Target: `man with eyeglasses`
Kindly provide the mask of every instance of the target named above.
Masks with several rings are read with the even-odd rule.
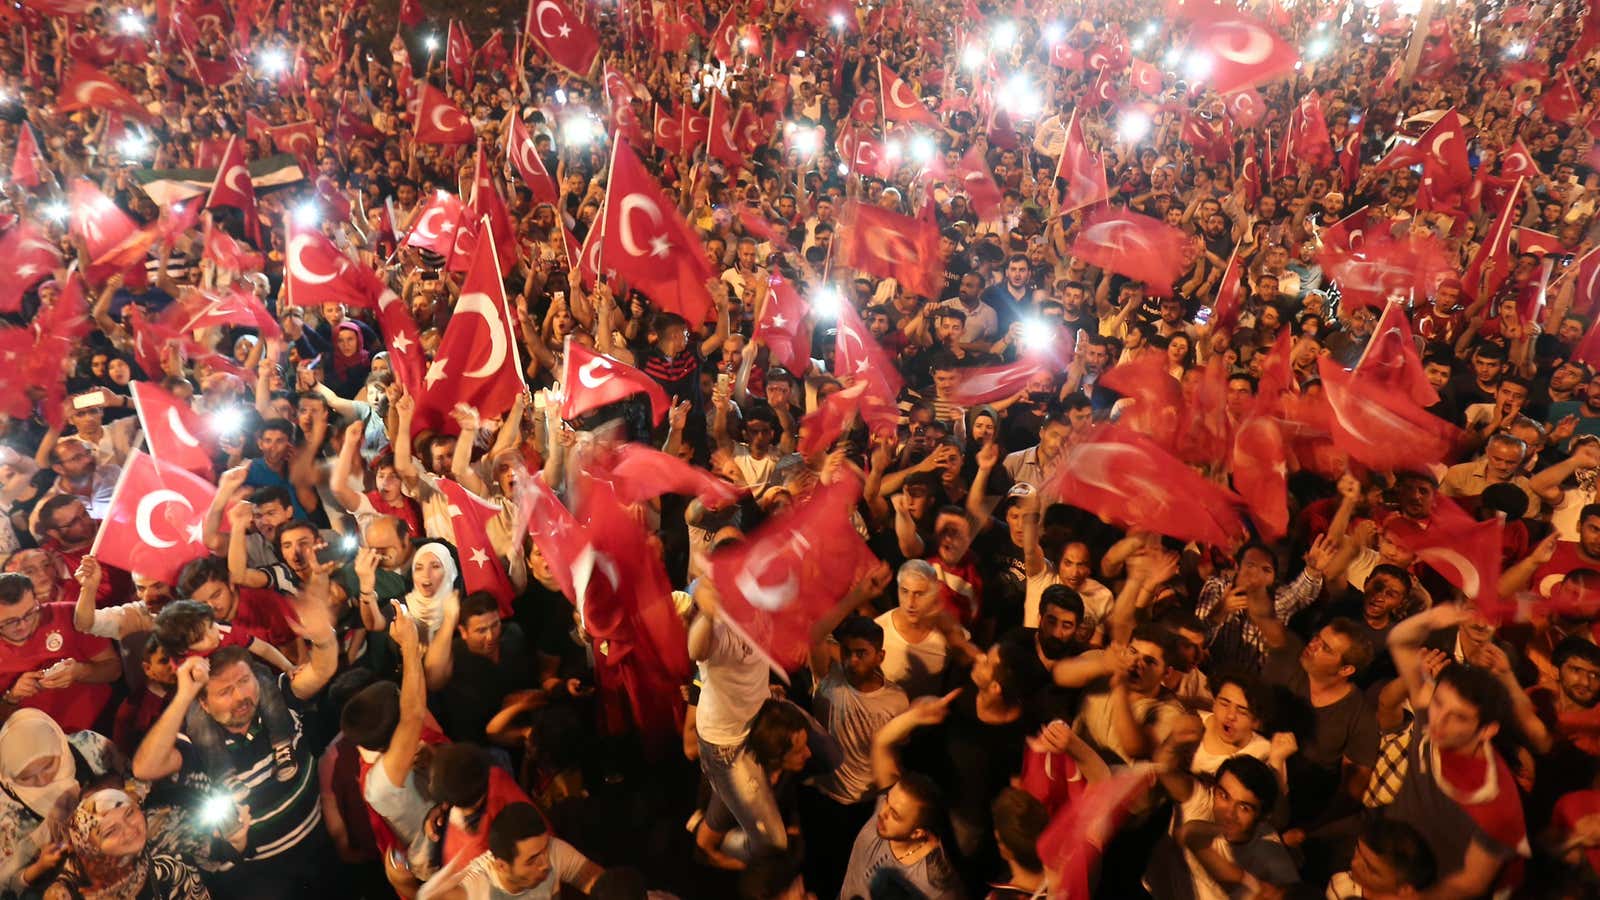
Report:
[[[93,447],[78,436],[59,439],[50,453],[50,459],[57,479],[44,499],[60,494],[68,494],[83,500],[92,518],[102,518],[108,509],[113,491],[121,471],[120,466],[100,463]]]
[[[28,577],[19,573],[0,573],[0,702],[0,721],[24,707],[42,710],[69,733],[93,728],[112,697],[109,683],[119,679],[123,668],[111,642],[75,630],[73,623],[73,602],[40,603]]]

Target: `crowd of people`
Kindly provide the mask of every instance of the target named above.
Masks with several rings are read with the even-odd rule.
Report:
[[[0,355],[0,897],[102,900],[315,896],[451,898],[1546,898],[1600,896],[1600,286],[1600,12],[1568,0],[1398,3],[885,2],[838,0],[534,0],[526,9],[299,0],[23,0],[0,9]]]

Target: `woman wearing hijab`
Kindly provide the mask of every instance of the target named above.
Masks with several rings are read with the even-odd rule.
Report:
[[[148,845],[149,826],[139,805],[130,795],[112,787],[89,792],[77,806],[68,829],[69,854],[61,871],[44,895],[49,900],[209,900],[210,895],[195,869],[181,857],[151,849]]]
[[[365,342],[361,329],[356,323],[347,320],[339,324],[334,334],[334,348],[331,354],[324,380],[328,387],[341,398],[354,399],[362,392],[371,370],[371,355],[364,346]]]
[[[72,807],[83,787],[107,775],[116,777],[122,763],[110,740],[87,730],[68,737],[48,714],[27,707],[14,712],[0,729],[0,894],[19,894],[39,883],[54,869],[65,851],[60,839]]]
[[[414,552],[412,566],[414,589],[405,596],[406,607],[422,630],[421,639],[426,643],[442,628],[453,628],[458,614],[460,597],[458,567],[449,549],[439,542],[428,542],[420,545]]]

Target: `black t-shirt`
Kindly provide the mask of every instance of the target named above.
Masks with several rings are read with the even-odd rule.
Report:
[[[506,623],[503,630],[499,662],[470,652],[458,636],[453,641],[453,673],[447,685],[435,695],[432,709],[448,736],[457,741],[483,742],[487,724],[500,710],[508,693],[538,687],[537,658],[530,650],[520,627],[515,623]]]

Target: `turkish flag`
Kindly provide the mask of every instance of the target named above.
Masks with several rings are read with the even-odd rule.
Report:
[[[681,116],[675,113],[669,113],[664,106],[657,104],[652,134],[653,142],[658,149],[670,156],[678,156],[684,152],[684,137]]]
[[[1346,135],[1337,152],[1340,171],[1344,179],[1344,185],[1348,188],[1358,183],[1361,158],[1361,146],[1363,135],[1364,123],[1356,123]]]
[[[1164,353],[1142,353],[1128,360],[1120,362],[1104,373],[1098,383],[1132,401],[1120,415],[1118,421],[1145,435],[1164,448],[1175,448],[1179,415],[1183,402],[1182,390],[1177,380],[1172,377]]]
[[[1244,189],[1249,202],[1254,203],[1262,195],[1262,175],[1263,169],[1257,146],[1256,134],[1252,133],[1246,139],[1240,161],[1238,181]],[[1270,136],[1268,140],[1270,147]]]
[[[384,285],[375,273],[345,256],[317,229],[294,222],[295,217],[289,215],[284,260],[285,302],[295,306],[312,306],[336,301],[347,306],[371,308],[375,306]]]
[[[74,62],[60,81],[55,109],[58,114],[84,110],[102,112],[112,110],[143,121],[152,121],[153,117],[137,99],[106,73],[82,62]]]
[[[1462,277],[1463,293],[1474,299],[1493,295],[1509,275],[1514,256],[1511,245],[1514,229],[1515,215],[1524,179],[1519,177],[1506,202],[1499,211]]]
[[[456,241],[447,264],[447,270],[454,272],[466,271],[471,264],[472,254],[479,243],[485,227],[494,236],[497,259],[501,272],[513,271],[519,260],[519,247],[515,228],[508,210],[491,177],[492,170],[485,148],[480,144],[475,160],[474,176],[471,193],[463,217],[456,231]]]
[[[446,69],[449,80],[468,91],[472,89],[474,81],[472,60],[473,50],[470,38],[464,27],[452,19],[447,27],[446,56]]]
[[[141,229],[135,221],[89,180],[80,177],[74,179],[69,190],[70,232],[84,240],[92,262],[86,275],[95,284],[115,273],[127,271],[130,283],[137,276],[141,284],[145,278],[143,263],[157,235],[154,228]]]
[[[423,21],[425,15],[420,0],[401,0],[398,13],[399,21],[408,28],[413,28]]]
[[[531,0],[527,21],[529,39],[543,49],[553,62],[579,77],[587,77],[592,70],[600,47],[598,36],[594,30],[559,0]]]
[[[526,389],[517,342],[517,328],[506,299],[502,277],[495,255],[494,236],[486,234],[475,250],[450,319],[424,378],[424,397],[419,406],[437,414],[443,422],[457,402],[475,408],[484,419],[500,417],[511,408],[517,395]]]
[[[1230,94],[1224,98],[1225,106],[1235,125],[1242,129],[1253,129],[1260,123],[1265,114],[1265,104],[1258,91],[1252,88],[1246,88]]]
[[[659,542],[646,533],[635,516],[621,505],[604,479],[581,477],[576,487],[576,518],[586,523],[589,538],[572,563],[570,578],[584,628],[596,648],[596,672],[608,731],[628,730],[619,713],[625,707],[631,711],[639,730],[654,736],[676,735],[682,704],[678,689],[691,670],[684,625],[671,601],[671,584],[664,569]]]
[[[165,247],[172,247],[176,241],[198,225],[203,205],[203,197],[196,196],[188,199],[171,202],[163,208],[157,224],[161,244]]]
[[[681,128],[682,140],[686,151],[692,152],[692,149],[706,143],[709,139],[710,131],[710,120],[708,116],[700,115],[694,111],[693,107],[686,103],[681,107],[682,121]]]
[[[899,412],[897,404],[903,381],[890,356],[870,333],[851,302],[844,300],[840,302],[835,343],[834,374],[841,379],[866,382],[867,386],[859,401],[859,411],[873,434],[892,435],[898,427]]]
[[[1151,439],[1118,423],[1100,428],[1090,439],[1070,446],[1040,489],[1044,496],[1088,511],[1126,527],[1137,527],[1183,540],[1218,546],[1230,546],[1245,530],[1234,507],[1239,498],[1199,475]]]
[[[1120,101],[1121,96],[1116,84],[1116,75],[1109,69],[1101,69],[1087,92],[1087,99],[1097,105],[1114,104]]]
[[[1571,277],[1576,279],[1573,308],[1583,314],[1591,314],[1597,300],[1600,300],[1600,247],[1589,251],[1577,259],[1576,263],[1567,271],[1571,274],[1563,277]],[[0,261],[5,258],[0,253]]]
[[[851,106],[848,114],[849,118],[855,122],[868,127],[875,127],[878,123],[882,107],[880,98],[868,93],[860,94]]]
[[[415,126],[414,139],[419,143],[449,145],[464,144],[474,140],[475,131],[469,118],[438,89],[424,82],[420,83],[421,91]],[[539,0],[543,3],[550,3],[554,0]]]
[[[210,478],[213,473],[214,444],[210,433],[200,418],[187,404],[150,382],[135,380],[130,385],[133,400],[150,454],[156,461]]]
[[[762,242],[771,244],[775,247],[789,249],[790,243],[787,234],[780,230],[780,226],[773,223],[758,209],[745,203],[734,206],[734,213],[745,232]]]
[[[1109,778],[1089,784],[1075,800],[1061,806],[1039,838],[1037,847],[1040,857],[1051,870],[1060,873],[1060,892],[1063,897],[1091,897],[1090,872],[1096,868],[1103,849],[1110,841],[1136,801],[1141,800],[1154,784],[1158,769],[1151,763],[1139,763],[1132,766],[1118,767]]]
[[[927,298],[936,298],[942,279],[937,263],[939,232],[935,223],[926,218],[912,218],[881,207],[851,200],[840,215],[843,226],[835,242],[840,264],[884,278],[894,278],[910,293]]]
[[[424,392],[422,373],[427,364],[421,348],[419,332],[415,320],[406,304],[398,301],[399,297],[391,290],[385,289],[378,298],[378,322],[388,351],[390,363],[397,379],[413,397],[421,397]]]
[[[658,424],[671,406],[671,401],[658,383],[640,370],[603,355],[581,344],[568,340],[566,348],[561,382],[563,391],[560,414],[563,419],[571,421],[598,407],[618,401],[638,393],[645,393],[649,397],[653,420]]]
[[[1131,63],[1130,81],[1136,89],[1147,96],[1155,96],[1160,94],[1162,89],[1162,77],[1159,69],[1152,64],[1135,58]]]
[[[1173,283],[1185,267],[1184,252],[1187,239],[1182,231],[1153,218],[1135,213],[1106,209],[1090,216],[1072,246],[1071,253],[1093,265],[1145,282],[1148,292],[1160,296],[1170,296]]]
[[[1317,360],[1329,416],[1326,423],[1336,446],[1358,462],[1383,471],[1415,469],[1444,460],[1452,451],[1459,432],[1453,425],[1430,414],[1408,397],[1345,370],[1328,356]]]
[[[0,270],[7,272],[7,277],[0,279],[0,312],[13,313],[20,311],[23,294],[63,265],[63,257],[59,249],[36,224],[28,220],[23,220],[0,237]]]
[[[705,321],[711,302],[705,283],[714,276],[699,240],[677,211],[675,203],[666,201],[659,186],[624,141],[614,145],[610,180],[606,194],[603,262],[663,309],[680,314],[692,328]]]
[[[446,499],[464,587],[468,593],[487,592],[496,598],[502,618],[513,615],[512,601],[515,595],[504,564],[496,554],[488,536],[488,524],[500,511],[500,507],[481,498],[451,479],[441,478],[434,483]]]
[[[1425,132],[1416,145],[1416,151],[1420,153],[1424,182],[1430,184],[1435,193],[1440,194],[1466,187],[1474,177],[1467,157],[1467,139],[1462,118],[1452,109],[1444,114]]]
[[[1540,96],[1540,106],[1547,118],[1558,123],[1571,124],[1577,121],[1583,112],[1583,101],[1565,70],[1559,72],[1553,85]]]
[[[1052,45],[1050,49],[1049,61],[1052,66],[1068,71],[1080,71],[1084,69],[1085,63],[1083,53],[1062,40]]]
[[[802,436],[797,450],[802,456],[810,458],[823,451],[831,448],[861,410],[863,396],[870,383],[866,381],[858,381],[829,395],[817,407],[803,418],[800,430]]]
[[[1499,598],[1498,587],[1502,570],[1503,522],[1498,516],[1482,521],[1442,521],[1436,515],[1430,527],[1396,538],[1398,543],[1415,553],[1419,562],[1424,563],[1457,588],[1488,615]]]
[[[112,495],[108,509],[89,553],[103,564],[173,584],[184,564],[211,553],[202,540],[203,517],[215,498],[216,488],[212,483],[176,465],[158,461],[140,451],[132,451],[124,465]]]
[[[581,245],[575,250],[576,256],[569,264],[578,270],[584,288],[590,291],[603,276],[614,275],[614,271],[608,268],[603,273],[601,255],[604,245],[603,235],[604,225],[604,211],[590,226]],[[572,239],[568,231],[568,250],[570,255],[574,252],[571,247]]]
[[[1208,119],[1193,111],[1186,111],[1182,117],[1180,140],[1191,147],[1199,157],[1213,164],[1226,163],[1232,152],[1232,136],[1226,119]]]
[[[465,217],[465,209],[459,198],[441,190],[434,194],[416,217],[404,241],[404,245],[427,250],[438,255],[448,257],[455,246],[457,230]]]
[[[1213,318],[1213,330],[1220,332],[1231,332],[1237,323],[1245,295],[1243,276],[1243,267],[1238,257],[1238,247],[1236,246],[1230,257],[1220,281],[1212,304]]]
[[[260,270],[265,262],[262,254],[248,250],[221,228],[208,224],[204,231],[204,238],[202,258],[211,261],[220,269],[240,273]]]
[[[771,358],[791,373],[804,373],[809,367],[812,331],[809,320],[809,308],[790,282],[775,270],[769,277],[769,289],[754,331],[754,337],[770,350]]]
[[[1335,156],[1319,93],[1311,92],[1301,99],[1292,116],[1290,139],[1286,152],[1299,160],[1306,160],[1316,172],[1327,170],[1334,164]]]
[[[277,340],[282,334],[280,325],[251,289],[236,280],[227,293],[214,293],[199,289],[189,290],[180,297],[178,302],[161,313],[159,319],[182,332],[191,332],[207,328],[234,325],[256,329],[265,340]]]
[[[1391,301],[1386,303],[1373,334],[1354,369],[1354,377],[1375,388],[1404,396],[1419,407],[1427,408],[1438,402],[1440,396],[1425,377],[1420,356],[1402,302]]]
[[[1414,228],[1398,236],[1382,228],[1362,237],[1358,249],[1343,252],[1333,243],[1325,242],[1320,261],[1330,278],[1338,284],[1344,302],[1353,307],[1383,305],[1393,296],[1428,295],[1440,278],[1454,273],[1453,255],[1442,241],[1429,232]]]
[[[260,227],[256,204],[256,195],[245,157],[245,143],[236,136],[229,138],[206,202],[207,209],[222,206],[237,208],[243,213],[246,234],[257,246],[261,246]]]
[[[1519,137],[1512,145],[1500,158],[1500,175],[1508,177],[1536,177],[1542,174],[1530,151]]]
[[[746,166],[747,162],[736,138],[735,121],[729,109],[728,100],[719,92],[714,92],[711,100],[708,127],[708,153],[725,164],[731,170],[739,170]]]
[[[995,217],[1000,213],[1003,197],[1002,193],[978,146],[974,145],[959,159],[953,170],[945,165],[941,156],[935,156],[928,169],[938,177],[953,176],[977,212],[986,219]]]
[[[1568,250],[1555,235],[1528,228],[1516,227],[1512,232],[1517,254],[1533,253],[1541,256],[1565,254]]]
[[[877,560],[851,524],[850,515],[860,494],[860,484],[853,478],[843,478],[818,488],[789,511],[756,528],[746,540],[710,555],[710,577],[718,590],[720,616],[783,680],[804,662],[814,638],[813,629],[840,601]]]
[[[1271,542],[1286,535],[1288,525],[1287,488],[1287,451],[1285,439],[1278,420],[1265,416],[1252,416],[1242,423],[1234,435],[1230,457],[1233,489],[1244,499],[1250,517],[1263,537]]]
[[[1084,138],[1079,113],[1075,110],[1067,126],[1065,143],[1055,174],[1057,180],[1065,179],[1066,183],[1058,212],[1064,214],[1105,201],[1110,195],[1104,164],[1101,155],[1090,151]]]
[[[1053,372],[1060,369],[1047,366],[1047,360],[1039,356],[1029,355],[1010,363],[962,370],[960,380],[950,394],[949,400],[966,408],[991,403],[1017,395],[1025,389],[1029,382],[1042,372]]]
[[[618,499],[625,504],[644,502],[668,493],[696,496],[708,509],[717,510],[737,502],[747,491],[707,470],[690,465],[677,457],[639,443],[627,443],[618,447],[608,465],[610,478]]]
[[[1243,17],[1228,19],[1219,19],[1197,23],[1190,31],[1187,44],[1189,52],[1207,72],[1202,79],[1210,88],[1224,94],[1249,88],[1292,73],[1299,58],[1295,49],[1264,23]]]
[[[507,116],[506,143],[507,156],[537,201],[554,204],[558,202],[560,196],[558,188],[537,151],[532,135],[516,110],[512,110]]]
[[[880,59],[878,63],[878,77],[882,97],[881,106],[885,120],[891,122],[927,125],[933,127],[939,127],[939,121],[927,108],[908,83]]]
[[[305,121],[267,128],[267,134],[278,151],[291,154],[301,159],[314,159],[318,145],[318,132],[316,124],[310,121]]]
[[[20,124],[15,151],[11,168],[11,179],[13,183],[25,188],[34,188],[44,182],[42,173],[46,168],[31,126],[25,121]]]

